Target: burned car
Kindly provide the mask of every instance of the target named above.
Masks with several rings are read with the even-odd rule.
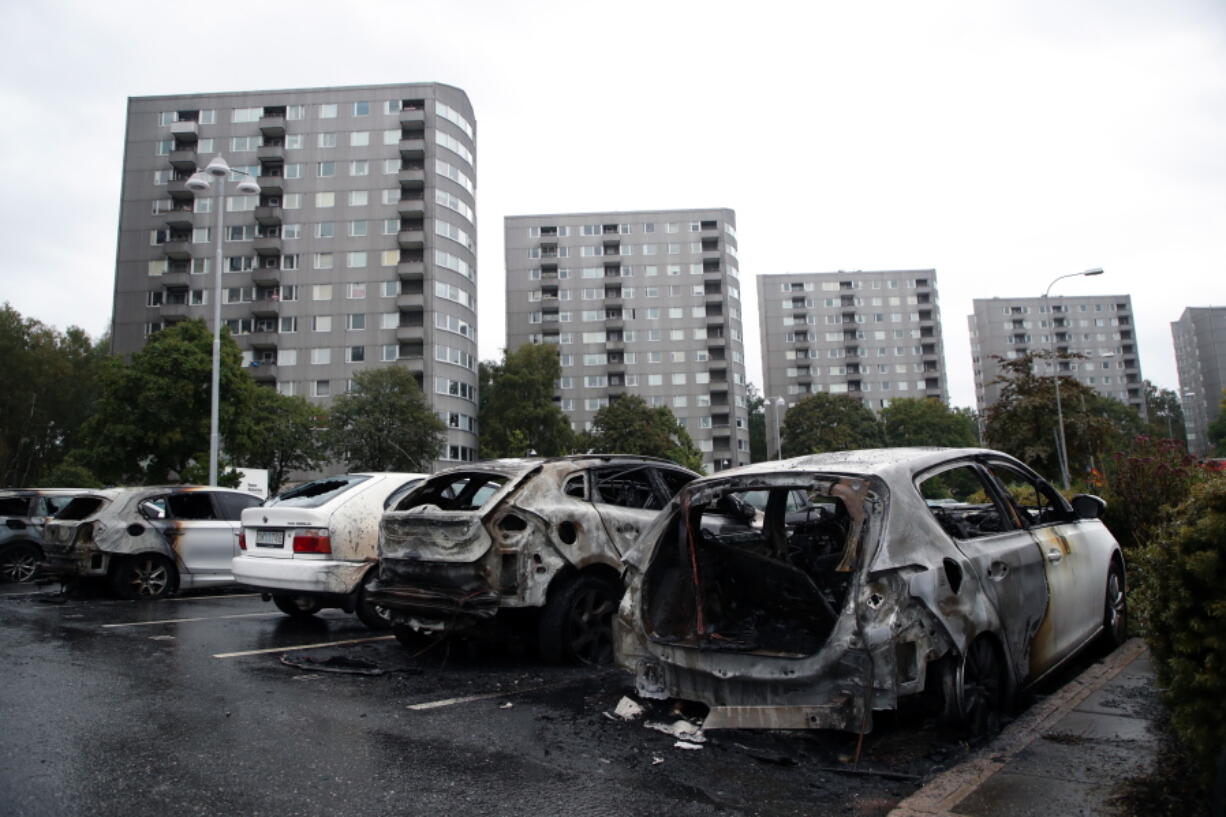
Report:
[[[17,489],[0,491],[0,582],[30,582],[35,578],[38,564],[43,560],[42,540],[43,528],[47,521],[66,506],[72,498],[82,493],[83,489]]]
[[[494,460],[451,469],[428,478],[382,518],[379,575],[367,593],[372,602],[388,609],[398,638],[409,645],[421,634],[453,633],[491,624],[498,614],[528,613],[543,657],[552,660],[608,661],[612,658],[611,621],[621,591],[622,558],[678,490],[698,475],[667,461],[627,455],[585,455],[568,457]]]
[[[614,627],[618,663],[635,674],[640,696],[698,701],[710,707],[704,728],[831,728],[863,733],[871,729],[873,711],[895,709],[903,698],[924,693],[952,719],[978,733],[993,732],[1015,693],[1043,677],[1097,637],[1118,645],[1126,636],[1125,570],[1120,547],[1097,518],[1106,506],[1099,498],[1081,494],[1069,502],[1033,471],[1005,454],[983,449],[916,448],[848,451],[756,464],[698,480],[682,490],[626,557],[626,589]],[[755,491],[768,494],[760,519],[741,510]],[[795,507],[801,491],[808,507]]]
[[[212,487],[172,486],[113,489],[92,492],[76,497],[46,526],[44,540],[46,573],[67,582],[86,577],[107,577],[115,594],[128,599],[162,597],[178,589],[232,583],[231,562],[237,554],[241,511],[260,503],[259,497],[241,491]]]

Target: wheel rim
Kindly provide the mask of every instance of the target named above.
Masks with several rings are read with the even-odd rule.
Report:
[[[1127,624],[1127,608],[1125,591],[1118,571],[1112,570],[1108,578],[1106,600],[1106,610],[1107,626],[1117,642],[1123,640]]]
[[[973,643],[962,665],[960,689],[961,706],[966,724],[974,735],[985,735],[994,730],[999,717],[1003,691],[993,646],[985,639],[980,639]]]
[[[169,572],[164,563],[156,559],[149,558],[140,560],[134,566],[131,582],[138,596],[153,597],[164,595],[169,584]]]
[[[306,596],[296,596],[291,600],[294,607],[303,612],[314,612],[316,608],[316,599]]]
[[[27,582],[33,579],[37,569],[38,559],[32,551],[23,548],[9,554],[0,567],[0,575],[4,580],[14,582]]]
[[[612,660],[612,643],[611,626],[614,606],[609,594],[600,588],[586,588],[575,597],[568,621],[568,645],[573,656],[584,663],[606,663]]]

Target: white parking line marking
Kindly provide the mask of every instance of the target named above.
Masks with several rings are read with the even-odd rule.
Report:
[[[484,700],[506,697],[517,694],[553,688],[560,686],[555,684],[520,688],[506,691],[445,699],[429,702],[408,705],[406,709],[419,711]]]
[[[279,611],[265,611],[255,613],[235,614],[159,620],[103,624],[102,628],[116,628],[201,621],[258,617],[268,617],[282,615]]]
[[[173,597],[162,599],[162,601],[175,602],[186,602],[210,599],[228,599],[251,598],[258,597],[260,593],[250,593],[248,594],[226,594],[195,596]]]
[[[313,649],[327,647],[392,640],[395,636],[387,635],[310,644],[293,646],[286,646],[227,653],[215,654],[211,657],[221,659],[272,653]]]

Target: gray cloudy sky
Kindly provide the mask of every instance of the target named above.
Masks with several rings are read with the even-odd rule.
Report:
[[[1168,324],[1188,305],[1226,304],[1226,7],[1220,0],[1000,1],[620,2],[245,2],[175,3],[31,0],[7,4],[0,42],[0,247],[0,299],[47,323],[101,333],[109,323],[126,97],[140,95],[416,81],[443,81],[467,90],[478,117],[480,355],[495,358],[504,343],[502,216],[542,212],[725,206],[737,211],[750,379],[761,385],[754,273],[850,269],[937,268],[952,401],[974,405],[966,318],[974,297],[1039,295],[1056,275],[1101,265],[1106,276],[1061,282],[1060,294],[1125,293],[1133,295],[1144,375],[1165,388],[1177,385]]]

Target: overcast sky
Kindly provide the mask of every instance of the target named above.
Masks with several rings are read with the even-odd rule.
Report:
[[[1183,0],[892,2],[580,2],[249,2],[167,3],[42,0],[6,4],[0,43],[0,248],[0,297],[25,314],[61,328],[75,323],[96,336],[109,324],[127,96],[420,81],[444,81],[468,92],[478,120],[480,354],[493,359],[505,343],[502,219],[505,214],[730,206],[737,214],[749,377],[762,386],[753,275],[774,272],[936,268],[953,404],[975,404],[966,321],[974,297],[1040,295],[1056,275],[1102,266],[1107,275],[1057,284],[1059,294],[1131,294],[1144,375],[1165,388],[1177,385],[1169,325],[1187,305],[1226,304],[1226,2]]]

